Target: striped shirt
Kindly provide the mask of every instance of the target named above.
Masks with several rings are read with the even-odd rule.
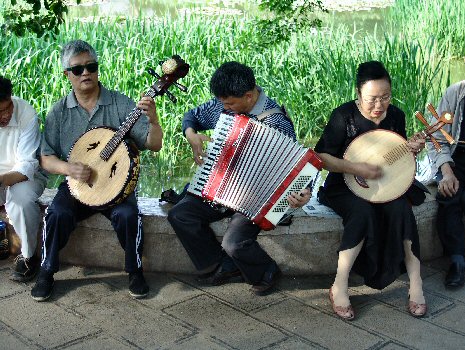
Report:
[[[225,110],[222,102],[216,98],[213,99],[185,113],[182,123],[182,128],[184,135],[186,130],[189,127],[197,131],[201,131],[214,129],[220,117],[221,113]],[[261,121],[266,125],[272,127],[290,137],[295,141],[296,137],[292,121],[285,115],[281,113],[273,113]],[[260,94],[253,108],[247,115],[251,118],[257,120],[257,116],[267,110],[280,107],[275,101],[266,96],[262,89],[263,88],[257,87]]]

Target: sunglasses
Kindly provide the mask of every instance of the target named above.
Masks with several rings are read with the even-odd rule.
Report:
[[[75,76],[79,76],[83,74],[85,68],[89,73],[95,73],[98,69],[98,62],[93,62],[85,65],[78,65],[66,68],[65,70],[69,72],[70,70]]]

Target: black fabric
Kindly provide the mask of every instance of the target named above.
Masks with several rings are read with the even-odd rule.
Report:
[[[366,118],[361,114],[354,101],[350,101],[333,110],[328,123],[314,149],[318,153],[327,153],[338,158],[343,158],[344,153],[351,141],[361,134],[370,130],[379,129],[391,130],[406,138],[405,123],[405,113],[398,108],[392,105],[388,106],[387,115],[381,122],[379,126]],[[341,173],[334,173],[330,172],[326,178],[325,185],[339,184],[344,183],[343,177]]]
[[[267,268],[274,262],[258,243],[256,239],[261,229],[242,214],[227,210],[220,210],[216,209],[197,197],[188,194],[168,212],[168,219],[195,266],[199,270],[205,269],[221,262],[224,250],[232,259],[248,283],[253,284],[260,281]],[[232,218],[224,234],[222,245],[217,240],[210,224],[227,217]]]
[[[364,239],[363,247],[353,266],[353,270],[364,278],[366,285],[378,289],[383,289],[391,283],[401,274],[405,272],[403,240],[412,240],[412,251],[416,257],[420,258],[419,239],[415,219],[409,202],[405,195],[391,202],[380,204],[374,204],[356,196],[348,188],[344,181],[342,174],[330,172],[323,186],[319,190],[318,199],[321,203],[333,209],[343,220],[344,230],[338,252],[355,247]],[[379,128],[393,131],[405,138],[405,114],[397,107],[390,105],[385,118],[377,125],[361,115],[354,101],[350,101],[335,109],[332,113],[329,121],[322,135],[315,148],[317,153],[327,153],[341,159],[347,147],[354,138],[365,132]]]
[[[452,169],[456,177],[459,181],[459,190],[451,197],[444,197],[438,191],[436,198],[438,203],[437,226],[438,235],[442,243],[445,255],[450,256],[455,254],[465,256],[465,227],[462,220],[465,209],[465,149],[457,147],[452,157],[454,161],[455,165]],[[442,180],[442,175],[439,171],[437,175],[437,181]]]
[[[420,182],[416,178],[410,187],[405,194],[406,197],[410,203],[414,206],[418,206],[422,204],[425,200],[426,198],[426,193],[430,193],[426,186],[425,186]]]
[[[130,273],[137,271],[141,268],[141,264],[143,244],[143,232],[140,223],[136,197],[134,192],[123,202],[108,209],[98,211],[79,202],[71,195],[66,181],[59,185],[58,191],[51,204],[47,209],[45,219],[45,240],[42,246],[42,268],[50,273],[56,273],[59,269],[59,252],[67,243],[78,222],[85,219],[98,212],[100,212],[110,220],[112,225],[116,232],[119,242],[125,253],[125,271]],[[94,244],[91,242],[85,242],[85,245]],[[107,252],[103,251],[100,253],[104,254]]]

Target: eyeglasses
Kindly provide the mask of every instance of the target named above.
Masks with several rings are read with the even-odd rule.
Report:
[[[386,96],[378,97],[362,98],[363,101],[368,105],[374,106],[377,103],[375,102],[379,102],[383,104],[386,103],[390,102],[392,97],[391,95],[384,95]]]
[[[75,76],[79,76],[83,74],[85,68],[89,73],[95,73],[98,69],[98,62],[93,62],[85,65],[78,65],[66,68],[65,70],[67,71],[71,71]]]

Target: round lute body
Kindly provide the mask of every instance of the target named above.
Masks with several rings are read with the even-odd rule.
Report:
[[[407,142],[403,137],[392,131],[377,129],[362,134],[355,138],[349,145],[344,154],[344,159],[354,162],[363,162],[379,166],[382,170],[382,177],[374,180],[360,178],[352,174],[343,174],[346,184],[353,193],[362,198],[374,203],[384,203],[396,199],[405,193],[414,181],[416,169],[416,161],[415,157],[408,147]]]
[[[140,169],[139,152],[135,146],[126,141],[121,142],[115,149],[107,161],[103,159],[99,156],[105,146],[113,137],[116,131],[111,128],[103,127],[99,127],[90,130],[83,134],[72,147],[68,159],[69,162],[84,162],[92,169],[91,176],[88,182],[81,182],[70,177],[68,179],[68,184],[71,194],[82,203],[95,208],[103,208],[120,203],[130,194],[134,191],[137,184]]]

